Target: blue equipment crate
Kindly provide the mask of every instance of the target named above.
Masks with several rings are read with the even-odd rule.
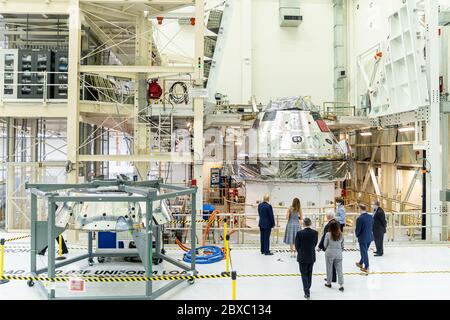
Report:
[[[113,249],[117,248],[116,241],[117,237],[116,233],[112,232],[98,232],[98,246],[96,246],[100,249]]]
[[[203,207],[203,218],[204,220],[208,220],[210,215],[214,212],[215,208],[213,205],[209,204],[204,204]]]

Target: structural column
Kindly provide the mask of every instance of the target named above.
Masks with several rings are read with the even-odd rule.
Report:
[[[203,98],[197,97],[193,98],[194,118],[193,126],[194,136],[193,141],[194,157],[194,178],[197,182],[198,190],[196,200],[197,216],[200,216],[202,208],[203,200],[203,151],[204,147],[203,136],[203,119],[204,115],[203,108],[204,110]],[[194,76],[194,85],[198,88],[203,88],[204,62],[204,0],[195,0],[195,15],[196,20],[195,29],[195,50],[196,70]]]
[[[134,115],[134,135],[133,152],[135,155],[150,154],[150,132],[148,124],[140,120],[139,114],[144,111],[147,104],[147,76],[143,72],[137,75],[135,92]],[[141,65],[152,66],[152,23],[143,15],[136,19],[136,44],[135,61],[136,65]],[[143,162],[134,162],[136,173],[141,181],[146,179],[146,178],[149,167],[149,163]]]
[[[342,0],[333,0],[334,16],[334,29],[333,27],[334,41],[333,45],[334,47],[334,98],[336,102],[348,102],[347,81],[347,39],[347,20],[346,1]],[[341,71],[345,71],[346,75],[340,75]]]
[[[438,241],[442,240],[442,226],[441,205],[440,196],[442,188],[441,137],[440,106],[440,97],[439,82],[440,70],[439,59],[440,52],[438,26],[439,17],[438,12],[438,3],[434,0],[425,0],[427,28],[428,32],[427,54],[429,73],[430,106],[429,113],[429,122],[427,128],[427,148],[426,152],[431,171],[427,176],[427,212],[429,215],[427,217],[427,226],[431,227],[427,229],[427,240]]]
[[[67,174],[67,183],[77,183],[79,170],[78,162],[79,146],[79,97],[80,93],[79,76],[79,67],[81,44],[81,13],[79,7],[79,0],[70,0],[69,11],[69,40],[68,63],[68,88],[67,111],[67,160],[73,164],[73,170]]]
[[[250,100],[253,93],[252,88],[252,1],[241,1],[241,39],[242,77],[242,81],[241,102],[244,103]]]

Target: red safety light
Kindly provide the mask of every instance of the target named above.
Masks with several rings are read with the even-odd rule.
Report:
[[[156,17],[158,24],[158,25],[162,25],[163,17],[159,16],[160,17]]]
[[[194,18],[193,16],[191,19],[190,17],[190,22],[192,26],[195,26],[196,20],[195,16]]]

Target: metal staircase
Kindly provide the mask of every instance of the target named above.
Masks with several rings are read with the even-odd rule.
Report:
[[[158,144],[159,142],[158,151],[161,152],[171,152],[172,148],[172,142],[173,122],[173,118],[172,114],[159,114],[158,119],[158,132],[157,130],[158,137]]]

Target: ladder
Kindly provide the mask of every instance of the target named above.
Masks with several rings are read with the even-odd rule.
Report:
[[[158,128],[157,132],[158,138],[158,152],[171,152],[172,148],[172,142],[173,122],[173,118],[172,114],[164,114],[160,113],[158,117]]]

